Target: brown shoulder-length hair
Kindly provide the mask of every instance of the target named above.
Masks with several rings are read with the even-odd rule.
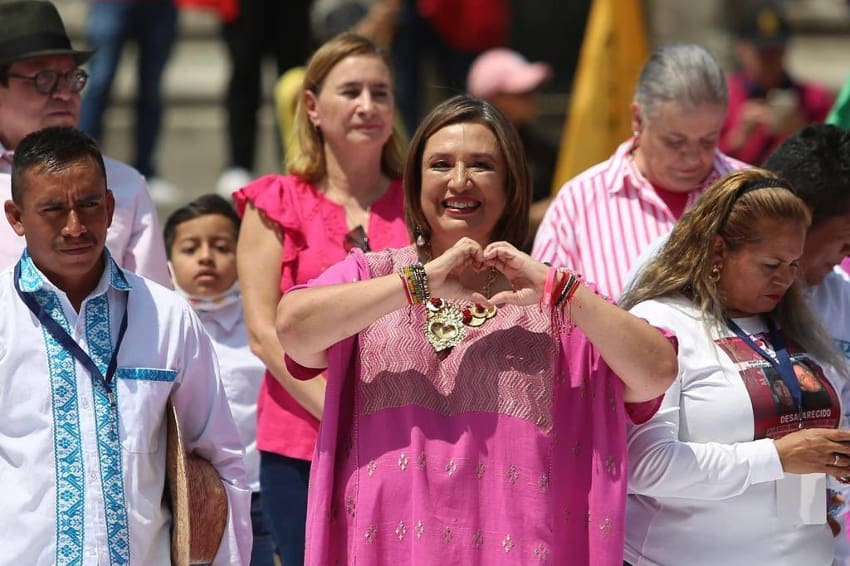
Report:
[[[318,96],[328,75],[337,64],[350,56],[377,56],[391,72],[392,66],[386,53],[369,39],[351,32],[344,32],[324,43],[312,56],[308,62],[305,73],[302,92],[295,110],[295,132],[298,142],[294,152],[287,155],[287,167],[289,172],[315,184],[321,181],[327,174],[322,135],[319,129],[313,127],[306,110],[305,101],[308,91]],[[397,179],[401,177],[403,169],[405,146],[404,136],[397,120],[393,124],[392,134],[383,147],[381,165],[382,171],[388,178]]]
[[[712,277],[715,238],[719,236],[729,250],[734,251],[746,245],[756,244],[771,236],[765,232],[765,222],[792,222],[808,228],[812,216],[805,203],[794,194],[788,183],[771,172],[755,168],[734,171],[716,182],[702,195],[693,208],[685,213],[673,229],[667,241],[655,257],[642,268],[619,302],[622,308],[628,309],[643,301],[666,296],[685,295],[703,313],[706,324],[721,327],[725,320],[725,307],[717,289],[716,278]],[[780,324],[784,333],[821,361],[829,363],[841,371],[846,371],[846,365],[822,326],[807,306],[800,283],[795,280],[770,315]],[[732,277],[736,275],[720,271],[720,277]]]
[[[492,241],[506,241],[520,248],[527,242],[529,227],[528,218],[531,195],[530,175],[523,146],[516,130],[504,114],[488,102],[465,95],[458,95],[440,104],[424,118],[411,141],[404,170],[405,220],[413,241],[419,233],[429,242],[431,235],[431,229],[423,213],[421,201],[422,161],[426,142],[438,131],[445,127],[460,123],[478,123],[490,128],[498,142],[507,166],[506,203],[503,215],[494,228],[491,237]]]

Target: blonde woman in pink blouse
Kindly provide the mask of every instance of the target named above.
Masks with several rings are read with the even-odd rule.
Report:
[[[403,246],[409,241],[403,219],[403,196],[400,182],[403,148],[401,137],[393,128],[394,109],[392,76],[386,55],[368,40],[353,34],[342,34],[323,45],[311,58],[306,70],[303,93],[295,116],[300,148],[291,158],[289,175],[264,176],[233,195],[243,219],[238,242],[237,264],[251,349],[268,368],[258,399],[257,445],[261,455],[260,472],[262,507],[283,563],[288,566],[302,564],[308,476],[324,401],[325,378],[302,382],[294,380],[283,364],[284,353],[274,331],[274,311],[283,291],[321,274],[329,266],[342,259],[351,246],[377,250],[389,246]]]
[[[517,133],[502,114],[486,102],[459,95],[439,106],[425,119],[413,139],[405,171],[406,221],[417,245],[374,253],[355,252],[307,286],[288,292],[278,307],[278,332],[287,354],[287,366],[296,378],[327,374],[325,409],[310,481],[306,563],[315,566],[331,564],[408,565],[461,564],[622,564],[625,487],[625,402],[637,423],[651,416],[676,373],[676,350],[668,336],[599,297],[573,273],[545,266],[518,250],[526,236],[531,189],[525,159]]]

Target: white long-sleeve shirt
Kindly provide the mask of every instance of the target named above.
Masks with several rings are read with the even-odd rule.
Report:
[[[133,168],[123,163],[104,156],[108,188],[114,193],[115,205],[112,223],[107,232],[106,245],[116,262],[123,268],[170,288],[171,282],[167,267],[164,243],[156,209],[149,194],[144,177]],[[0,270],[16,263],[26,245],[24,238],[17,235],[5,219],[0,224]],[[0,143],[0,205],[11,198],[11,172],[13,152],[4,149]]]
[[[699,311],[685,298],[666,298],[642,302],[630,311],[654,325],[671,329],[679,340],[679,374],[655,416],[643,425],[629,427],[628,442],[630,476],[627,509],[625,558],[632,566],[689,564],[700,565],[807,564],[829,566],[833,556],[833,537],[827,524],[803,524],[799,517],[782,511],[778,490],[792,488],[799,478],[784,473],[772,439],[797,429],[796,408],[787,406],[771,385],[779,378],[770,366],[730,331],[711,327],[711,337]],[[791,344],[787,345],[793,361],[806,363],[816,375],[819,390],[804,393],[804,426],[834,428],[841,422],[841,406],[830,368],[823,369],[806,354]],[[759,316],[735,320],[756,341],[767,331]]]
[[[806,299],[811,309],[818,315],[826,330],[850,364],[850,276],[840,267],[836,266],[819,284],[806,290]],[[843,495],[845,502],[838,514],[839,522],[843,530],[835,539],[836,565],[850,566],[850,542],[847,531],[850,527],[848,509],[850,505],[850,487],[836,483],[830,486]],[[850,403],[850,385],[844,381],[842,391],[842,398],[846,419]]]
[[[27,254],[22,261],[21,290],[33,295],[103,371],[108,364],[126,304],[128,323],[113,381],[115,404],[111,404],[100,379],[96,379],[46,331],[15,292],[11,267],[0,273],[0,415],[0,532],[3,538],[0,565],[166,565],[170,563],[170,512],[164,503],[166,438],[165,405],[170,396],[176,409],[187,449],[211,461],[223,480],[229,503],[227,526],[214,564],[219,565],[248,565],[251,547],[250,493],[245,484],[241,444],[220,382],[212,344],[191,307],[173,292],[119,268],[107,253],[107,266],[99,283],[76,313],[66,296],[39,272]]]
[[[211,339],[219,361],[221,380],[225,389],[232,414],[245,450],[245,463],[247,484],[253,492],[259,492],[259,453],[256,446],[257,400],[265,372],[265,366],[250,350],[246,326],[240,300],[217,310],[196,311]]]

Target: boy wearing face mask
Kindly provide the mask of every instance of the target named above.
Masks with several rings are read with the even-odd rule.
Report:
[[[197,198],[174,212],[165,222],[164,235],[170,270],[175,290],[190,302],[211,338],[219,361],[221,377],[232,413],[245,449],[245,463],[247,484],[252,491],[252,522],[254,535],[251,566],[272,566],[274,549],[271,536],[264,526],[260,505],[259,482],[259,455],[256,449],[256,423],[257,399],[265,368],[260,360],[250,351],[241,302],[236,267],[236,245],[240,219],[230,204],[220,196],[209,194]]]

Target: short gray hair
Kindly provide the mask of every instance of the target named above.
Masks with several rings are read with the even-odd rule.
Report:
[[[693,107],[707,103],[728,106],[728,92],[724,73],[716,60],[704,47],[693,44],[675,44],[660,47],[654,51],[642,69],[637,85],[634,100],[640,107],[645,119],[650,119],[655,113],[657,103],[673,101]]]

